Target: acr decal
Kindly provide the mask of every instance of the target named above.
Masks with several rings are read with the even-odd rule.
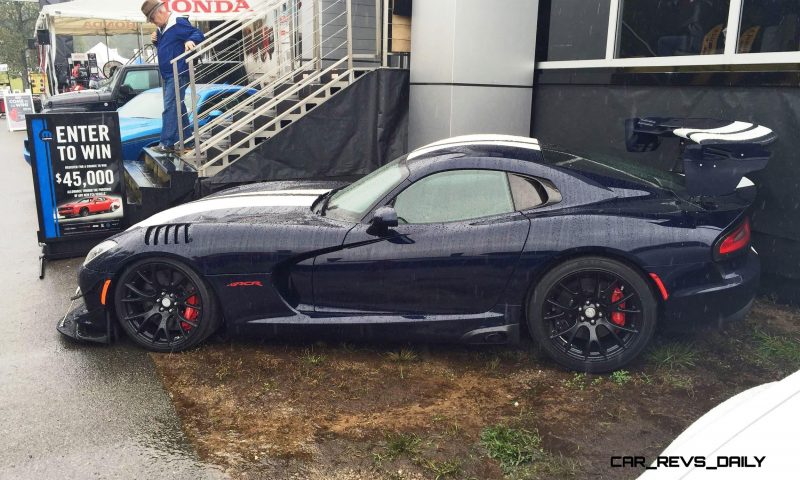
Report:
[[[232,282],[226,285],[228,287],[245,287],[252,286],[263,287],[263,284],[259,281],[235,281],[237,282]]]

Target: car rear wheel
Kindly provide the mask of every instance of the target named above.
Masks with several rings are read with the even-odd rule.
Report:
[[[586,257],[567,261],[548,272],[535,287],[530,297],[527,312],[529,329],[537,344],[555,361],[573,370],[596,373],[619,369],[638,356],[648,344],[654,333],[657,320],[657,303],[652,291],[639,273],[620,262],[600,257]]]
[[[214,296],[200,276],[183,263],[170,259],[158,258],[139,261],[126,268],[115,287],[115,308],[119,322],[129,337],[137,344],[147,349],[160,352],[181,351],[192,347],[203,341],[217,329],[219,323]]]
[[[81,217],[85,217],[89,215],[89,211],[86,207],[80,209],[79,214]]]

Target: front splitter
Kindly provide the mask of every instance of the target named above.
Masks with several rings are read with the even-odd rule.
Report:
[[[62,334],[75,340],[108,344],[112,343],[115,337],[115,330],[109,314],[105,309],[88,310],[82,296],[72,301],[69,309],[63,318],[57,322],[57,330]]]

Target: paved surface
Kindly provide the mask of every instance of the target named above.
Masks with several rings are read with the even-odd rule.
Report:
[[[0,319],[0,479],[91,478],[220,478],[221,473],[199,462],[180,429],[179,421],[146,353],[124,342],[111,347],[77,344],[62,338],[55,329],[55,323],[63,314],[76,287],[76,271],[81,259],[50,262],[44,281],[38,279],[37,220],[31,171],[21,155],[24,132],[10,133],[0,124],[0,200],[4,206],[0,222],[0,285],[4,293]]]

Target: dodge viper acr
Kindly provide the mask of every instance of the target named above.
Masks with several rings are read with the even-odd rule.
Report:
[[[512,342],[530,334],[546,353],[567,368],[585,371],[608,371],[625,365],[643,351],[659,323],[715,321],[745,315],[753,301],[759,276],[759,259],[751,245],[747,211],[756,190],[743,174],[764,167],[769,154],[762,146],[776,137],[765,127],[638,118],[629,133],[631,150],[655,149],[663,137],[685,137],[683,174],[653,170],[616,160],[598,161],[539,144],[532,138],[490,135],[451,138],[420,148],[349,185],[326,182],[269,182],[230,189],[157,214],[93,248],[78,273],[80,303],[57,324],[60,332],[75,338],[105,341],[116,322],[135,343],[154,351],[177,351],[197,345],[219,328],[248,336],[271,333],[276,325],[346,325],[387,332],[395,338],[482,343]],[[715,155],[708,169],[697,166]]]

